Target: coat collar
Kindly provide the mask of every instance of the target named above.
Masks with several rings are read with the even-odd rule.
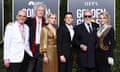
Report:
[[[17,21],[15,21],[14,24],[15,27],[14,27],[17,32],[16,32],[19,40],[22,40],[24,43],[24,41],[22,37],[21,33],[19,29],[19,26]],[[23,24],[24,26],[24,34],[27,34],[26,33],[26,28],[25,24]],[[25,36],[26,36],[27,35],[25,35]]]

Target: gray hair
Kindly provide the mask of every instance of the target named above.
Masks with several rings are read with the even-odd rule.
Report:
[[[91,14],[92,16],[92,14],[91,10],[87,9],[84,11],[84,15],[86,12],[90,12]]]
[[[20,9],[21,10],[18,10],[17,14],[20,12],[24,12],[27,16],[27,14],[26,10],[22,9]]]
[[[40,2],[36,3],[33,7],[33,18],[36,14],[36,12],[39,7],[43,7],[45,10],[45,14],[46,12],[47,7],[43,2]]]

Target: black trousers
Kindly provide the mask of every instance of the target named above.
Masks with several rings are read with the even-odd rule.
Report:
[[[7,72],[27,72],[29,60],[30,58],[30,57],[25,51],[24,60],[20,63],[10,63],[10,67],[9,67]]]
[[[78,72],[96,72],[96,69],[94,68],[90,68],[80,67],[80,71]]]
[[[34,56],[34,58],[33,56],[29,62],[28,71],[26,72],[42,72],[42,55],[40,55],[39,49],[40,45],[36,45],[36,52]]]
[[[71,58],[65,58],[67,59],[65,63],[63,63],[59,61],[59,72],[72,72],[73,60],[72,56]],[[59,60],[60,60],[60,59],[59,58]]]
[[[98,67],[97,68],[97,72],[112,72],[111,66],[109,64],[108,66]]]

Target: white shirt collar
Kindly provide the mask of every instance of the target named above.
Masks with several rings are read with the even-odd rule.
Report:
[[[67,28],[71,29],[72,28],[73,30],[73,25],[64,24],[68,27]]]
[[[86,25],[84,26],[88,26],[88,24],[91,26],[89,27],[92,27],[92,23],[83,23]]]
[[[72,40],[74,36],[74,32],[73,25],[71,25],[65,24],[68,29],[70,33],[71,40]]]
[[[88,23],[84,23],[85,26],[88,32],[90,33],[90,32],[89,28]],[[92,23],[89,23],[91,29],[94,29],[92,27]]]
[[[36,15],[36,21],[38,21],[42,19],[43,18],[38,18]]]

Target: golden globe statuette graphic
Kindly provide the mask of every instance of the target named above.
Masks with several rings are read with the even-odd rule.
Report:
[[[94,18],[92,18],[91,22],[95,23],[96,22]]]

